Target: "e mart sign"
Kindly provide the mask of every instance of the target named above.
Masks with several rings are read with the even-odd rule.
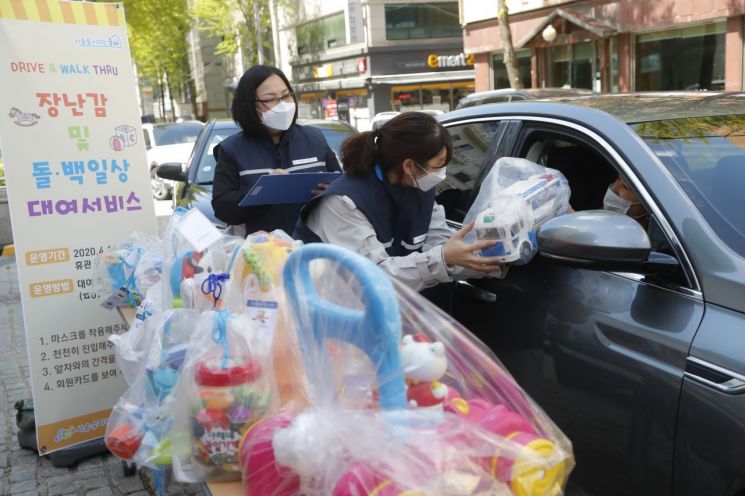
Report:
[[[465,67],[474,65],[475,59],[473,54],[467,54],[461,53],[457,55],[446,55],[430,54],[427,59],[427,66],[433,69],[447,67]]]

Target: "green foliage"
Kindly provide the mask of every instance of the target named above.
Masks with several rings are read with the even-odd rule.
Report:
[[[269,0],[194,0],[191,13],[197,21],[198,28],[211,36],[222,40],[216,47],[215,54],[230,55],[238,54],[241,47],[245,62],[250,66],[258,63],[258,53],[256,49],[257,37],[257,28],[261,34],[261,42],[264,53],[268,54],[271,62],[273,52],[270,4]],[[275,0],[277,10],[287,11],[293,3],[289,0]]]
[[[187,37],[192,25],[192,20],[186,0],[123,0],[132,55],[140,77],[155,82],[161,82],[166,75],[171,83],[176,86],[189,80],[188,52]]]
[[[5,186],[6,184],[4,169],[4,166],[2,158],[0,158],[0,187]]]

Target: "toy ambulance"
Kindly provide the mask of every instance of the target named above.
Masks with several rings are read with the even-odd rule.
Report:
[[[549,219],[565,212],[568,205],[568,196],[562,186],[561,177],[557,174],[545,173],[517,182],[506,188],[490,202],[490,206],[476,217],[475,232],[478,240],[498,240],[496,245],[490,248],[481,250],[481,255],[485,257],[498,257],[505,263],[521,260],[526,261],[537,251],[537,241],[536,234],[537,228]]]

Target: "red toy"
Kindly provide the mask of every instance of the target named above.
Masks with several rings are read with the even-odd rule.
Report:
[[[126,460],[131,460],[139,448],[143,438],[143,434],[141,431],[130,424],[124,423],[115,427],[105,438],[105,443],[110,452],[119,458]]]

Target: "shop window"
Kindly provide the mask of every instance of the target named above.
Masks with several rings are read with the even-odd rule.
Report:
[[[317,20],[298,26],[296,30],[297,50],[299,55],[319,52],[331,48],[346,45],[346,37],[345,18],[343,13],[339,13],[322,19]]]
[[[402,86],[394,86],[391,90],[392,108],[397,111],[430,110],[436,110],[444,112],[454,109],[462,98],[473,93],[475,89],[474,84],[469,82],[455,83]]]
[[[636,36],[635,44],[635,89],[639,91],[660,90],[704,90],[715,91],[724,90],[725,38],[725,22],[704,25]]]
[[[611,91],[615,93],[619,91],[618,64],[618,42],[617,37],[613,36],[611,39]]]
[[[458,2],[431,2],[429,3],[412,3],[390,4],[385,5],[386,39],[391,40],[423,39],[430,38],[448,38],[463,37],[463,32],[459,22]]]
[[[531,74],[531,50],[520,50],[515,53],[518,67],[518,73],[523,87],[528,88],[532,87]],[[504,62],[502,53],[498,53],[493,56],[494,89],[509,88],[511,87]]]
[[[595,49],[593,41],[568,45],[550,47],[550,64],[549,87],[593,89],[595,74]]]

